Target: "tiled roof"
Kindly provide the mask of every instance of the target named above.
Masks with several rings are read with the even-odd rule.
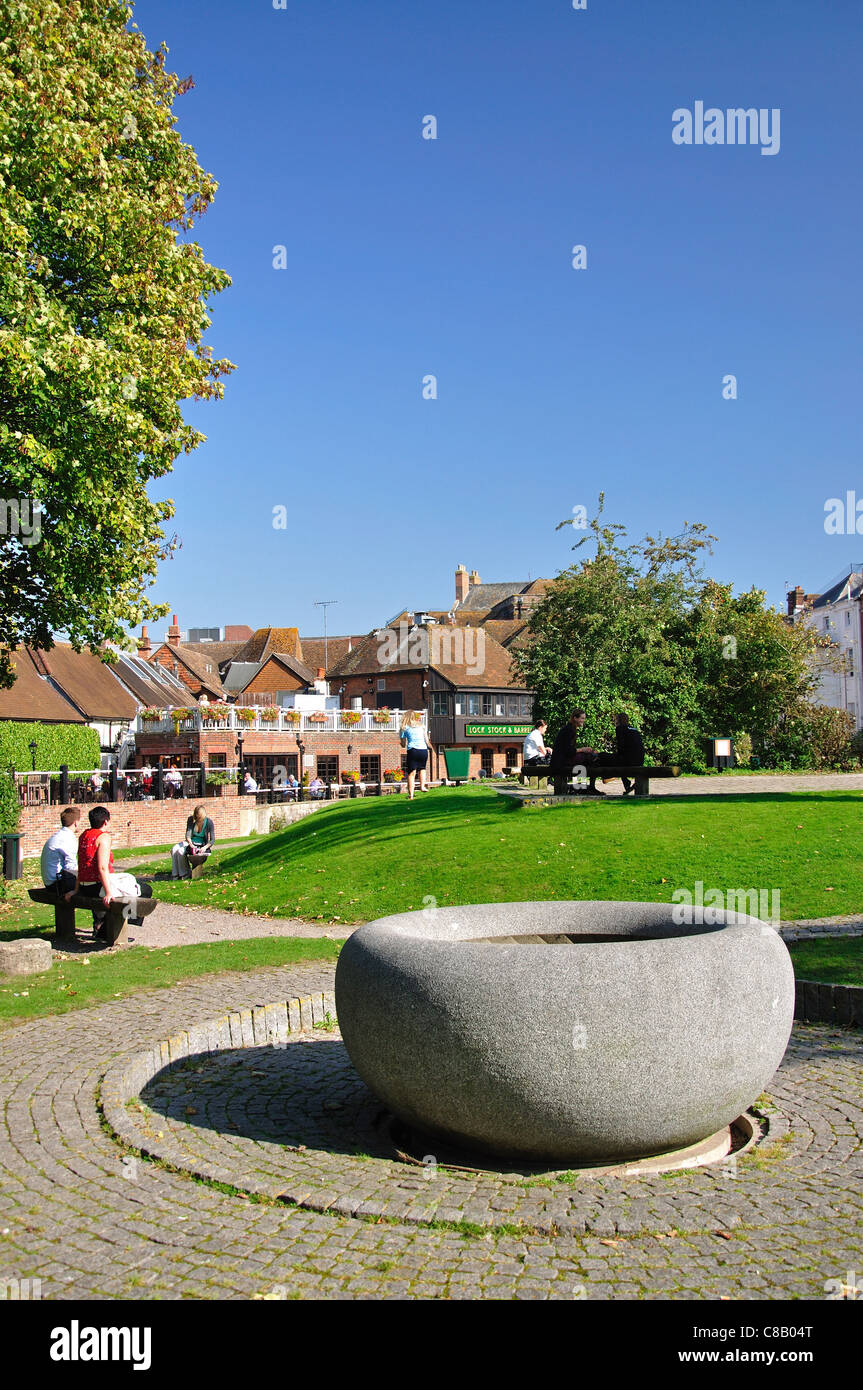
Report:
[[[195,647],[184,644],[175,645],[165,642],[157,648],[150,659],[153,664],[158,664],[155,659],[159,651],[165,650],[197,678],[208,694],[220,696],[223,692],[223,688],[218,663],[201,655]]]
[[[184,644],[187,651],[196,652],[212,663],[216,668],[220,668],[227,662],[234,659],[246,643],[242,640],[213,642],[188,643]]]
[[[236,660],[244,662],[260,662],[273,652],[279,652],[301,660],[299,633],[296,627],[283,628],[267,627],[257,630],[235,655]]]
[[[69,723],[82,724],[86,722],[82,714],[71,704],[43,677],[39,675],[27,649],[17,649],[12,655],[12,663],[15,674],[15,682],[11,688],[0,690],[0,720],[39,721],[50,723]]]
[[[838,601],[843,592],[849,585],[850,579],[850,599],[858,599],[863,591],[863,576],[859,573],[855,572],[845,576],[833,585],[824,593],[817,596],[812,603],[813,609],[829,606]]]
[[[490,583],[471,586],[463,602],[460,607],[487,612],[501,602],[510,597],[523,594],[532,586],[530,581],[522,580],[496,583]]]
[[[311,686],[315,679],[315,673],[308,666],[288,655],[280,653],[270,653],[264,661],[256,666],[252,675],[242,686],[231,687],[241,693],[251,688],[267,665],[271,661],[288,671],[298,679]]]
[[[337,663],[347,656],[351,648],[360,644],[364,639],[365,634],[350,636],[328,636],[326,643],[329,670],[332,671]],[[315,672],[320,668],[326,668],[324,654],[325,646],[324,637],[300,637],[300,644],[303,663]]]
[[[497,619],[488,619],[482,625],[485,632],[505,647],[509,647],[515,637],[525,631],[527,626],[524,619],[503,620]]]
[[[68,643],[57,643],[50,651],[36,650],[31,653],[37,673],[47,676],[81,712],[87,720],[112,719],[132,719],[137,712],[137,702],[116,678],[106,664],[90,651],[76,652]]]
[[[435,658],[435,641],[443,641],[443,655],[446,655],[446,633],[454,630],[442,624],[425,629],[430,638],[429,665],[455,686],[467,688],[505,688],[526,689],[512,669],[510,656],[506,649],[482,628],[475,629],[477,645],[473,649],[478,658],[482,652],[483,671],[476,670],[479,661],[459,663]],[[333,676],[345,677],[353,675],[379,674],[418,670],[417,663],[406,658],[409,648],[403,646],[395,655],[396,659],[391,662],[381,660],[379,653],[386,654],[387,646],[375,630],[332,672]]]

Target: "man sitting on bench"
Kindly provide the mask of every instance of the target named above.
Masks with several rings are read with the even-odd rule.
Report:
[[[621,765],[629,767],[639,767],[644,765],[645,756],[642,736],[638,730],[630,726],[628,714],[621,712],[615,716],[615,737],[617,748],[617,762]],[[624,796],[634,792],[634,783],[627,778],[623,777]]]
[[[547,730],[547,722],[543,719],[539,719],[535,723],[531,732],[525,737],[523,745],[523,768],[528,769],[538,766],[544,766],[549,762],[550,752],[544,741]]]
[[[81,815],[81,807],[73,806],[63,810],[60,817],[61,829],[53,833],[43,846],[40,864],[43,882],[46,888],[54,887],[59,897],[75,889],[78,847],[77,828]]]
[[[81,833],[78,843],[78,879],[76,887],[65,895],[68,901],[77,892],[86,897],[101,898],[106,907],[116,897],[152,897],[152,889],[149,883],[139,882],[130,874],[116,874],[111,844],[112,838],[106,827],[111,816],[106,807],[97,805],[87,814],[91,827]],[[104,937],[107,913],[94,913],[94,930],[96,935]],[[141,919],[130,918],[130,924],[141,925]]]
[[[586,712],[577,708],[556,736],[553,747],[550,764],[550,772],[554,780],[556,796],[562,794],[566,781],[576,766],[583,766],[589,779],[589,787],[585,795],[604,796],[595,786],[596,779],[602,775],[602,766],[610,764],[614,761],[611,755],[599,754],[594,748],[587,746],[578,746],[578,735],[586,720]]]

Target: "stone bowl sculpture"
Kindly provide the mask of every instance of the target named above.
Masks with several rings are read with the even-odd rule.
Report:
[[[339,1027],[352,1062],[365,1083],[404,1123],[467,1148],[527,1161],[596,1163],[661,1154],[696,1143],[730,1124],[764,1091],[783,1057],[794,1017],[794,975],[787,948],[775,928],[749,916],[707,908],[708,924],[678,924],[679,907],[644,903],[587,901],[477,905],[396,915],[368,924],[349,937],[339,956],[335,986]]]

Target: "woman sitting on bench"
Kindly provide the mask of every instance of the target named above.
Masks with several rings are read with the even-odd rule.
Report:
[[[193,869],[203,865],[207,856],[211,853],[215,843],[214,823],[211,818],[207,817],[204,806],[198,805],[188,819],[186,825],[185,839],[172,849],[172,879],[191,878]]]
[[[132,874],[115,872],[111,834],[106,827],[111,815],[105,806],[96,806],[87,814],[91,826],[81,834],[78,841],[78,873],[76,887],[65,895],[68,902],[76,892],[85,897],[101,898],[107,908],[116,898],[141,897],[152,897],[152,889],[148,882],[138,881]],[[94,913],[94,929],[97,935],[103,935],[107,913]],[[141,918],[129,918],[130,923],[140,926]]]

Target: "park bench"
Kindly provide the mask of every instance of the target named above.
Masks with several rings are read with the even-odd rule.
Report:
[[[640,797],[649,795],[649,783],[651,778],[675,778],[680,776],[680,767],[670,765],[646,766],[628,766],[623,764],[603,766],[596,769],[596,781],[626,778],[634,782],[634,796]],[[556,776],[554,782],[554,795],[563,795],[572,774],[571,772],[560,776]]]
[[[77,910],[89,911],[93,916],[105,910],[101,899],[87,896],[77,893],[68,902],[52,888],[29,889],[29,896],[32,901],[53,906],[55,914],[55,932],[58,942],[72,942],[76,941],[75,926],[75,914]],[[159,903],[155,898],[133,898],[116,899],[108,906],[104,930],[104,938],[109,946],[128,938],[128,918],[133,917],[144,917],[153,912]]]

